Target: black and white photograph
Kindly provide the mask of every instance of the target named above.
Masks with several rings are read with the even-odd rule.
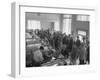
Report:
[[[30,12],[25,12],[25,58],[26,62],[25,64],[27,68],[30,67],[43,67],[60,66],[65,66],[82,65],[88,65],[91,63],[90,58],[91,53],[90,52],[90,15],[82,14],[67,14],[54,13]]]
[[[76,7],[73,3],[73,5],[70,4],[68,5],[66,1],[64,2],[63,0],[63,4],[64,3],[66,2],[66,4],[58,5],[55,4],[53,0],[54,5],[48,3],[47,5],[43,4],[39,5],[37,1],[37,4],[30,2],[24,2],[26,3],[20,2],[13,2],[11,5],[11,76],[15,78],[28,77],[33,77],[34,80],[36,76],[37,77],[40,77],[40,80],[43,76],[46,80],[47,79],[53,80],[57,78],[62,80],[64,75],[66,80],[67,79],[71,79],[72,77],[74,80],[76,75],[77,79],[83,79],[87,76],[92,79],[93,74],[97,72],[99,67],[97,65],[99,62],[99,54],[97,50],[98,49],[99,51],[99,45],[97,39],[99,37],[99,33],[97,36],[97,28],[99,32],[99,29],[95,26],[97,26],[97,9],[89,5],[85,6],[86,2],[83,6],[79,5],[78,6],[76,0]],[[56,77],[51,79],[50,78],[51,76]],[[59,77],[60,75],[62,77],[60,78]],[[87,74],[91,74],[90,76]]]

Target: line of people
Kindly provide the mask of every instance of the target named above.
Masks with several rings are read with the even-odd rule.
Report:
[[[68,35],[64,34],[58,32],[53,34],[50,34],[47,30],[47,32],[45,31],[47,33],[43,33],[43,31],[41,31],[41,32],[38,36],[38,32],[34,33],[34,34],[31,33],[34,39],[34,35],[35,33],[35,37],[37,35],[40,41],[41,45],[38,49],[34,50],[33,48],[31,49],[26,49],[26,62],[29,62],[27,63],[26,64],[27,67],[38,66],[42,66],[42,64],[49,62],[53,60],[61,59],[62,60],[63,58],[62,64],[65,65],[70,65],[85,64],[89,64],[90,62],[90,57],[89,59],[90,55],[89,50],[90,49],[89,45],[89,41],[84,37],[83,36],[83,41],[82,43],[77,35],[77,39],[75,40],[74,40],[72,35]],[[58,62],[57,64],[58,64],[62,62]],[[49,33],[49,37],[47,34]],[[30,55],[27,54],[29,53]],[[46,38],[45,36],[46,35]]]

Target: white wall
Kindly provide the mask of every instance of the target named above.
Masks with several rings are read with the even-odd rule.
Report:
[[[93,54],[97,55],[97,69],[96,67],[97,72],[96,73],[90,72],[92,73],[74,74],[73,72],[73,74],[55,75],[49,76],[51,75],[45,76],[38,76],[27,78],[22,78],[22,80],[100,80],[100,50],[99,52],[100,48],[100,21],[99,23],[100,19],[100,0],[1,0],[0,3],[0,11],[1,9],[0,14],[0,55],[1,53],[0,58],[0,80],[14,80],[13,78],[8,76],[10,74],[11,60],[11,2],[15,1],[19,1],[30,2],[34,4],[34,5],[38,5],[43,6],[41,5],[52,6],[58,6],[67,7],[69,5],[83,6],[87,6],[88,9],[90,5],[91,6],[95,6],[98,10],[97,13],[96,17],[97,15],[96,21],[98,22],[96,28],[96,42],[93,43],[97,45],[96,46],[97,52]],[[16,80],[21,80],[19,79],[18,79]]]

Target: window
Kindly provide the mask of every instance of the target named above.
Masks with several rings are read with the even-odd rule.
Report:
[[[89,21],[89,16],[87,15],[78,15],[77,18],[78,21]]]
[[[72,18],[72,15],[64,15],[64,18]]]
[[[71,19],[72,15],[64,15],[63,24],[63,32],[67,34],[71,34],[71,25],[72,17]]]
[[[54,25],[55,26],[54,29],[56,31],[60,31],[59,24],[59,22],[57,20]]]
[[[28,20],[28,24],[27,29],[40,29],[40,21],[32,20]]]

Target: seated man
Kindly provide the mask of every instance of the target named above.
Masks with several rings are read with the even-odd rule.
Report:
[[[52,58],[53,53],[52,49],[50,49],[47,45],[46,47],[45,45],[43,54],[44,62],[45,63],[51,60]]]
[[[43,46],[40,46],[40,49],[39,49],[34,52],[33,53],[33,66],[41,66],[42,63],[44,59],[42,53],[44,50]]]

